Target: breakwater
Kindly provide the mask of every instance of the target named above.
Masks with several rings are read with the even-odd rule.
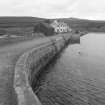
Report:
[[[81,37],[80,39],[80,43],[72,44],[68,45],[68,47],[62,52],[61,56],[47,66],[48,67],[43,68],[43,72],[40,76],[38,80],[39,80],[37,85],[38,89],[35,89],[35,92],[37,96],[43,104],[44,105],[105,105],[105,48],[102,46],[105,45],[105,34],[103,33],[90,33],[86,35]]]
[[[41,104],[37,97],[34,93],[32,89],[32,87],[35,87],[35,83],[37,80],[36,78],[40,72],[41,68],[43,68],[55,55],[61,51],[61,49],[63,49],[67,42],[70,40],[72,35],[66,34],[68,35],[64,34],[66,35],[61,35],[47,38],[46,42],[42,43],[39,43],[41,44],[30,51],[27,52],[22,55],[17,62],[15,67],[14,82],[14,88],[17,96],[18,104],[19,105],[41,105]]]

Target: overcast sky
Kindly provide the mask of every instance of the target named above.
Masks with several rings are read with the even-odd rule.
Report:
[[[28,16],[43,17],[48,18],[65,17],[72,17],[83,18],[92,19],[96,19],[101,20],[99,19],[105,20],[105,0],[0,0],[0,16]]]

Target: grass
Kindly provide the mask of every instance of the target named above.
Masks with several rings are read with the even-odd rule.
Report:
[[[15,37],[8,36],[4,38],[0,38],[0,46],[2,46],[2,47],[6,45],[16,44],[17,43],[30,40],[37,39],[42,37],[46,37],[44,35],[40,33],[35,33],[37,34],[23,36]]]
[[[63,21],[69,24],[69,25],[72,29],[84,31],[93,32],[105,32],[105,21],[95,20],[88,20],[84,19],[72,18],[62,18],[57,20]],[[54,21],[52,20],[54,19],[50,20],[50,21]]]

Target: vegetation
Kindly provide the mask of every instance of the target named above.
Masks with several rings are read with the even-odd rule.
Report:
[[[23,36],[28,35],[32,35],[33,31],[33,27],[38,23],[43,21],[46,19],[31,17],[0,17],[0,35],[6,35],[4,34],[11,35],[19,35]]]
[[[32,35],[34,33],[42,33],[47,36],[52,35],[54,34],[53,29],[49,24],[54,20],[56,20],[54,19],[46,19],[42,18],[30,17],[0,17],[0,35],[6,35],[4,34],[11,35],[22,35],[20,36]],[[89,20],[82,19],[72,18],[62,18],[60,19],[55,19],[57,20],[58,20],[68,23],[71,28],[75,30],[76,33],[77,31],[77,33],[81,31],[90,32],[105,32],[105,21],[101,21]]]
[[[47,23],[41,23],[37,24],[34,28],[34,33],[38,32],[36,33],[42,33],[46,36],[49,36],[54,35],[54,29]]]
[[[72,29],[83,31],[94,32],[105,32],[105,21],[89,20],[84,19],[70,18],[65,18],[61,19],[57,19],[68,23]]]
[[[45,19],[33,17],[0,17],[0,27],[8,28],[9,27],[28,27],[33,26],[38,23],[44,21]]]

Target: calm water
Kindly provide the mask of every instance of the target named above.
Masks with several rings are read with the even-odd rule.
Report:
[[[105,34],[97,33],[91,33],[81,37],[80,42],[80,44],[77,44],[69,45],[61,55],[61,57],[54,63],[44,70],[45,72],[41,76],[39,82],[40,82],[39,87],[39,89],[36,93],[43,105],[105,105]]]

